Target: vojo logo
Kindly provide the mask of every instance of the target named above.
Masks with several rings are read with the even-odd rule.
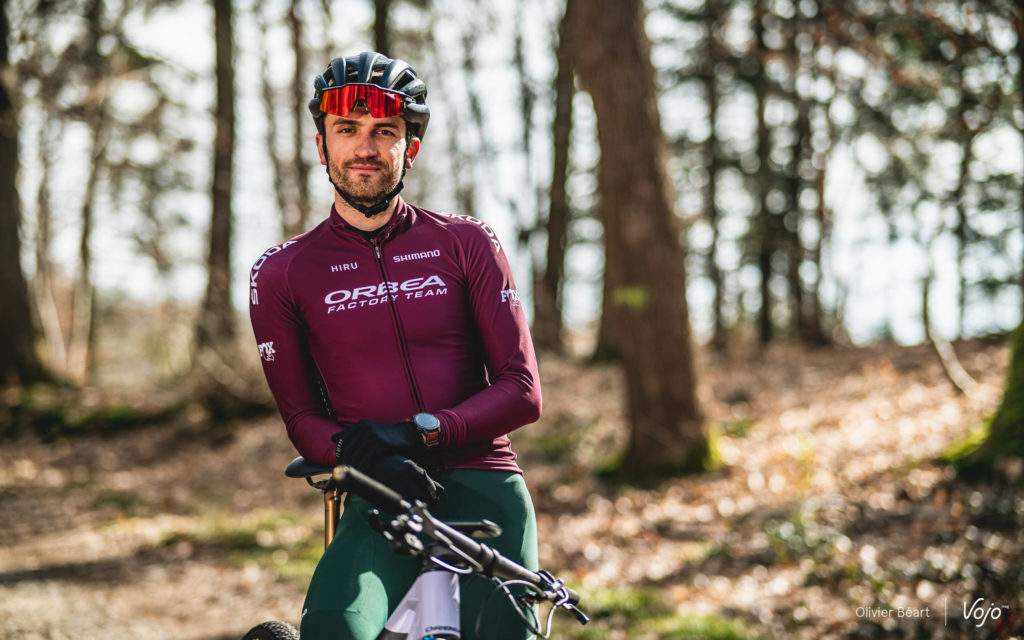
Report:
[[[989,621],[999,620],[1002,616],[1003,612],[1011,608],[1007,605],[998,605],[994,603],[988,603],[985,598],[980,597],[975,600],[968,609],[967,602],[963,603],[963,618],[971,623],[976,623],[975,627],[979,628],[985,625]]]
[[[432,275],[426,278],[420,277],[414,278],[401,282],[382,282],[376,285],[371,285],[349,289],[342,289],[330,292],[324,297],[324,303],[328,306],[327,313],[372,306],[403,298],[409,300],[447,294],[447,285],[438,275]]]

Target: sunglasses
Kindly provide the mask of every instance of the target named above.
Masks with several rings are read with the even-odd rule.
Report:
[[[387,90],[372,84],[348,84],[340,87],[329,88],[323,91],[320,110],[325,113],[344,117],[348,116],[355,107],[361,103],[365,106],[371,117],[376,118],[385,118],[399,116],[404,112],[406,95],[399,92]]]

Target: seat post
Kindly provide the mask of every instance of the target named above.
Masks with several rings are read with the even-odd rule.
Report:
[[[324,504],[324,526],[325,532],[324,547],[325,551],[335,535],[337,524],[340,517],[340,509],[341,503],[338,489],[328,489],[323,492]]]

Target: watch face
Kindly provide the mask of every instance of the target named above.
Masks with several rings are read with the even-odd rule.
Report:
[[[428,413],[419,413],[414,416],[413,419],[414,424],[421,429],[432,431],[437,429],[440,427],[440,423],[437,417]]]

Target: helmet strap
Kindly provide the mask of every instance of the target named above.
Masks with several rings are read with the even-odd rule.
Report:
[[[330,172],[330,161],[326,145],[326,136],[322,135],[322,145],[324,156],[327,161],[326,168],[329,180],[336,191],[349,206],[363,214],[368,219],[386,210],[390,206],[392,199],[405,187],[401,178],[397,185],[385,195],[380,201],[373,205],[367,206],[353,200],[350,196],[340,189],[333,179]],[[407,156],[408,147],[406,147],[402,161],[402,178],[404,178],[406,171],[405,163]]]
[[[393,198],[403,189],[403,182],[400,180],[398,184],[390,191],[386,194],[382,200],[371,206],[367,206],[356,202],[334,184],[332,179],[336,191],[350,207],[360,212],[367,218],[371,218],[389,207]]]

